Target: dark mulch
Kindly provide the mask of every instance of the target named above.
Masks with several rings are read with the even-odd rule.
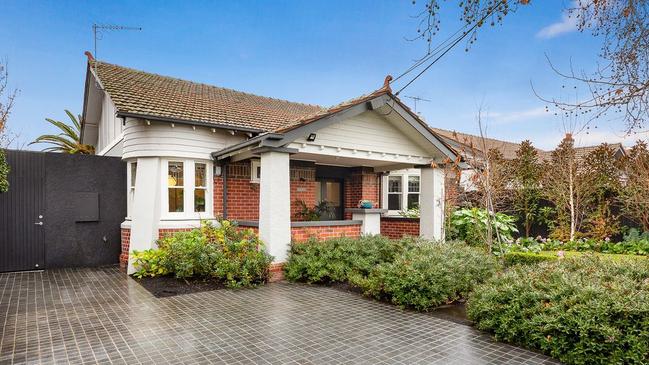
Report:
[[[133,279],[157,298],[159,298],[208,291],[226,288],[223,282],[218,280],[207,278],[198,278],[178,279],[172,276],[160,276],[158,277],[148,277],[139,279],[135,278]]]

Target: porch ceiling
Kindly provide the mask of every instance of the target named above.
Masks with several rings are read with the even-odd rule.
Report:
[[[403,161],[386,158],[381,159],[377,158],[373,159],[365,153],[363,157],[359,152],[357,156],[333,155],[298,152],[298,153],[291,155],[291,160],[311,161],[317,164],[326,165],[346,167],[357,167],[361,166],[374,168],[377,171],[387,171],[410,168],[416,165],[420,165],[429,163],[428,160],[422,160],[420,163],[413,159],[412,161]]]

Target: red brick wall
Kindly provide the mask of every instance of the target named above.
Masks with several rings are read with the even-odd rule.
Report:
[[[304,242],[312,238],[320,240],[325,240],[330,238],[345,237],[360,237],[361,225],[330,226],[293,227],[291,229],[292,242]]]
[[[128,265],[129,254],[130,242],[130,228],[121,228],[121,252],[119,257],[120,267],[121,270],[125,271]]]
[[[159,229],[158,232],[158,238],[161,239],[167,236],[173,235],[174,233],[179,232],[186,232],[191,231],[196,228],[186,227],[188,228],[169,228]]]
[[[357,208],[360,200],[371,200],[378,207],[380,196],[380,175],[375,173],[371,169],[365,168],[359,168],[351,172],[345,179],[344,193],[345,197],[345,208]],[[351,213],[345,213],[345,219],[351,219]]]
[[[250,161],[245,161],[228,165],[228,218],[234,220],[259,220],[259,183],[251,182],[251,170]],[[313,206],[315,202],[315,165],[300,164],[291,164],[290,170],[291,180],[290,184],[291,214],[294,220],[299,220],[295,214],[300,210],[296,200],[302,200],[309,206]],[[214,213],[216,217],[223,216],[223,177],[214,177]]]
[[[420,235],[420,230],[419,232],[420,224],[418,218],[381,217],[381,235],[388,237],[392,239],[398,239],[404,236],[414,236],[416,237]]]

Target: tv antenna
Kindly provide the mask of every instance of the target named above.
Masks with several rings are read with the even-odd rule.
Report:
[[[94,57],[98,60],[97,53],[97,41],[102,39],[102,31],[110,31],[133,30],[140,31],[143,29],[140,27],[134,27],[117,25],[107,24],[94,24],[92,25],[94,40]]]
[[[420,101],[427,102],[431,102],[431,100],[415,96],[405,96],[405,97],[413,100],[414,102],[414,108],[415,114],[417,111],[417,102]]]

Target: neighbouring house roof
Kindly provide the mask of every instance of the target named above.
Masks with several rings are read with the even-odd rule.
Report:
[[[89,60],[89,66],[97,75],[99,81],[115,105],[118,114],[129,114],[145,117],[175,119],[191,122],[212,123],[216,126],[227,126],[254,129],[261,131],[273,131],[306,116],[321,112],[324,108],[319,106],[293,102],[241,92],[230,89],[198,83],[141,71],[100,61]]]
[[[480,153],[485,153],[481,136],[457,132],[444,129],[431,127],[431,129],[441,136],[457,150],[462,150],[465,155],[474,150]],[[512,160],[516,158],[516,153],[520,147],[520,143],[511,142],[489,138],[485,138],[484,143],[486,150],[495,149],[499,150],[503,155],[505,159]],[[577,160],[583,159],[591,152],[598,148],[600,145],[575,147],[575,151]],[[608,145],[615,153],[618,159],[626,153],[622,143],[614,143]],[[539,160],[543,161],[551,159],[551,151],[547,151],[536,148]]]
[[[495,149],[499,150],[503,155],[505,159],[512,159],[516,158],[516,153],[520,146],[520,143],[516,143],[489,138],[484,138],[484,148],[482,139],[480,136],[457,132],[444,129],[430,127],[433,131],[440,135],[453,145],[457,145],[456,149],[464,150],[465,154],[470,153],[474,150],[481,153],[486,153],[488,150]],[[540,155],[546,151],[538,149]]]

